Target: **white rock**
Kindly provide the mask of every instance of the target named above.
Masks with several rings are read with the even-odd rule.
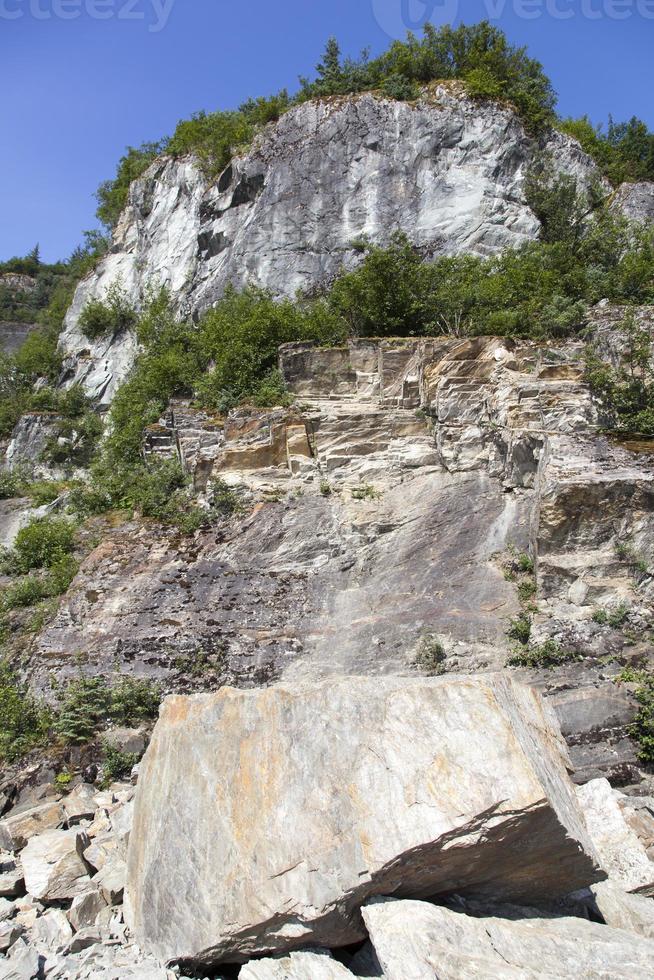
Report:
[[[164,704],[141,771],[128,859],[127,920],[139,944],[162,959],[191,959],[207,963],[318,945],[332,948],[364,937],[356,909],[372,895],[402,890],[420,896],[466,887],[505,899],[563,894],[600,877],[567,771],[565,748],[545,701],[506,675],[443,679],[334,677],[326,681],[244,691],[224,688],[217,694],[169,698]]]
[[[106,906],[106,902],[98,887],[93,885],[89,890],[75,897],[68,912],[68,917],[71,924],[75,931],[85,928],[93,926],[100,911]]]
[[[301,951],[277,958],[268,958],[250,962],[243,967],[239,974],[239,980],[352,980],[353,974],[342,965],[332,958],[328,951]]]
[[[607,925],[613,928],[623,929],[654,940],[654,899],[637,894],[628,893],[612,881],[596,883],[590,889],[598,909]]]
[[[376,899],[361,910],[386,980],[462,980],[466,978],[513,980],[564,980],[581,977],[597,980],[645,980],[654,974],[654,942],[578,918],[526,918],[521,920],[492,917],[473,917],[423,902]]]
[[[654,862],[650,861],[643,845],[627,822],[618,803],[617,797],[607,779],[595,779],[576,790],[584,815],[588,830],[603,867],[610,879],[629,892],[638,891],[647,894],[654,892]]]
[[[5,921],[0,922],[0,952],[6,952],[20,937],[24,931],[24,927],[19,923],[15,921]]]
[[[38,976],[40,960],[37,950],[30,946],[21,938],[12,947],[10,957],[4,963],[0,963],[0,980],[33,980]]]
[[[82,820],[91,820],[94,818],[97,808],[95,801],[95,789],[90,785],[82,783],[76,787],[70,794],[63,799],[62,804],[66,820],[69,827],[78,823]]]
[[[30,942],[39,949],[43,948],[47,949],[60,950],[69,943],[73,935],[73,930],[64,912],[59,909],[51,909],[38,918],[30,933]]]
[[[15,903],[5,898],[0,898],[0,922],[3,922],[15,915],[16,907]]]
[[[31,839],[21,854],[27,891],[36,898],[48,901],[71,899],[89,889],[90,880],[88,868],[83,859],[82,854],[89,841],[86,835],[76,830],[63,831],[53,830]]]
[[[16,813],[12,813],[1,822],[3,826],[10,836],[16,851],[22,849],[30,838],[49,829],[54,829],[61,826],[63,822],[63,813],[61,803],[55,799]]]
[[[100,890],[108,905],[115,905],[122,900],[127,874],[127,867],[125,861],[117,857],[107,862],[101,870],[93,877],[92,881]]]

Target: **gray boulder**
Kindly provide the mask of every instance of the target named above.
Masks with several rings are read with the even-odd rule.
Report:
[[[166,700],[143,764],[129,849],[126,917],[138,943],[162,959],[187,959],[209,964],[316,945],[334,947],[365,938],[359,908],[372,895],[394,893],[418,898],[467,889],[506,900],[558,895],[602,879],[566,769],[566,751],[552,715],[540,696],[501,674],[482,678],[347,678],[245,691],[225,688],[216,694]]]
[[[563,980],[574,977],[587,977],[596,980],[644,980],[651,977],[654,970],[654,942],[580,918],[523,918],[474,917],[422,902],[378,899],[363,907],[363,916],[386,980],[461,980],[465,978],[501,978],[505,980]]]
[[[53,830],[31,839],[21,854],[26,888],[30,895],[47,902],[71,899],[87,890],[91,884],[87,866],[83,858],[83,852],[88,843],[86,835],[75,830],[65,831]]]
[[[250,962],[242,968],[239,974],[239,980],[353,980],[353,974],[336,960],[326,951],[302,951],[275,958],[267,958]]]

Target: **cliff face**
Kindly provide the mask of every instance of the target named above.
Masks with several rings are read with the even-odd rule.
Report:
[[[130,202],[116,230],[112,251],[79,286],[67,319],[61,347],[68,356],[67,381],[82,381],[91,395],[108,403],[132,362],[135,342],[129,334],[90,343],[78,330],[79,313],[90,298],[101,297],[118,278],[136,306],[148,285],[169,287],[176,306],[184,313],[200,313],[218,299],[229,282],[240,288],[249,282],[287,296],[319,285],[359,260],[353,243],[365,236],[373,243],[384,243],[398,229],[428,255],[468,252],[487,255],[537,237],[539,224],[524,200],[523,182],[535,149],[514,112],[496,105],[475,103],[451,87],[437,87],[429,97],[416,105],[368,96],[307,103],[294,109],[263,134],[249,152],[234,159],[215,185],[209,186],[193,160],[160,159],[131,189]],[[586,179],[595,170],[576,142],[557,133],[549,147],[562,171]]]
[[[169,689],[209,688],[220,682],[250,687],[279,678],[295,681],[347,674],[413,674],[426,650],[436,651],[436,672],[474,673],[503,668],[516,642],[508,635],[512,621],[529,611],[533,644],[553,643],[562,656],[559,665],[525,670],[526,678],[553,699],[581,782],[601,772],[622,783],[639,779],[635,746],[627,735],[635,704],[616,680],[623,666],[648,656],[647,626],[652,607],[652,576],[638,573],[625,549],[649,569],[654,559],[654,500],[650,452],[637,454],[597,436],[598,414],[583,378],[583,345],[577,342],[541,343],[445,337],[419,340],[357,340],[342,348],[321,350],[305,344],[288,345],[281,351],[280,366],[297,401],[291,409],[239,409],[222,422],[177,401],[156,433],[151,450],[180,456],[201,494],[222,480],[235,487],[244,505],[243,515],[193,539],[176,539],[150,525],[128,524],[111,533],[89,557],[54,621],[36,641],[30,669],[31,682],[47,695],[52,671],[60,681],[77,675],[82,653],[85,673],[103,674],[117,668],[161,681]],[[629,611],[624,633],[594,621],[593,615],[622,603]],[[604,307],[595,311],[596,331],[608,330],[621,311]],[[528,551],[534,558],[533,574],[522,574],[515,556]],[[641,309],[642,324],[653,323],[652,308]]]

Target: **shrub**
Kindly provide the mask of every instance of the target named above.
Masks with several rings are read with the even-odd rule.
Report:
[[[167,139],[157,142],[144,143],[138,148],[128,147],[125,154],[119,161],[114,179],[101,184],[96,193],[96,197],[98,202],[97,217],[106,228],[110,230],[114,228],[122,211],[127,204],[130,186],[132,181],[142,176],[145,171],[156,158],[167,149]]]
[[[25,572],[35,569],[54,566],[73,551],[75,542],[75,531],[71,523],[65,519],[45,518],[34,518],[24,527],[19,530],[14,545],[14,563],[17,571]]]
[[[62,695],[60,711],[54,725],[55,733],[65,741],[75,744],[82,744],[91,740],[102,725],[111,722],[122,725],[129,725],[156,717],[161,699],[159,688],[150,681],[123,676],[112,688],[103,677],[82,677],[70,683]]]
[[[617,629],[623,625],[627,619],[630,613],[630,607],[624,604],[620,604],[611,610],[599,609],[595,611],[592,618],[595,623],[601,625],[608,625],[612,628]]]
[[[140,756],[136,753],[131,753],[122,751],[108,743],[104,742],[104,756],[102,766],[103,776],[102,785],[105,787],[116,781],[129,776],[133,768],[139,761]]]
[[[414,661],[414,665],[430,676],[436,676],[445,672],[446,653],[442,644],[437,638],[432,635],[424,635],[420,640]]]
[[[137,315],[127,296],[120,282],[116,281],[107,290],[103,299],[90,299],[81,312],[78,322],[80,329],[88,339],[97,339],[104,336],[113,336],[121,332],[135,327],[137,320]]]
[[[23,483],[18,473],[14,471],[2,470],[0,473],[0,499],[7,499],[20,496],[23,489]]]
[[[552,668],[581,658],[577,653],[563,649],[551,638],[541,644],[529,646],[514,653],[506,662],[508,666],[535,668]]]
[[[509,628],[507,632],[507,636],[512,639],[516,640],[525,646],[529,641],[531,633],[531,618],[527,615],[523,613],[518,617],[510,621]]]
[[[654,370],[652,366],[652,341],[649,330],[640,327],[632,314],[627,314],[618,327],[622,348],[617,366],[602,360],[593,345],[588,346],[585,357],[585,375],[592,392],[602,407],[605,423],[610,427],[625,432],[633,432],[648,436],[654,436]]]
[[[35,699],[24,684],[20,683],[6,661],[0,661],[0,760],[12,763],[45,740],[51,720],[50,711]]]
[[[604,175],[615,185],[627,181],[654,180],[654,134],[650,132],[646,124],[635,116],[627,122],[615,123],[610,116],[607,133],[602,133],[602,126],[593,126],[588,116],[577,119],[565,119],[559,123],[560,129],[577,139],[588,154],[594,158]]]
[[[398,101],[413,101],[419,98],[421,93],[418,85],[413,81],[400,73],[395,73],[386,77],[381,84],[381,91],[385,96]]]

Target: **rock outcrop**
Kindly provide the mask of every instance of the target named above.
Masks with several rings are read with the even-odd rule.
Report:
[[[468,99],[457,84],[436,86],[416,105],[365,95],[304,103],[290,111],[261,135],[247,154],[236,157],[214,185],[209,185],[193,160],[159,159],[131,189],[129,203],[117,227],[111,252],[78,287],[62,337],[67,383],[82,382],[90,395],[106,405],[129,369],[134,355],[134,338],[130,333],[91,342],[78,330],[79,313],[90,298],[102,297],[111,284],[119,280],[132,302],[139,306],[148,286],[168,286],[175,304],[183,313],[201,312],[221,296],[228,282],[240,287],[250,282],[284,295],[315,287],[358,261],[355,243],[364,236],[373,243],[386,243],[392,231],[401,230],[427,255],[466,251],[487,255],[537,237],[539,224],[524,200],[523,181],[535,149],[511,109]],[[586,181],[595,167],[573,139],[554,133],[551,146],[559,168]]]
[[[468,891],[509,900],[559,895],[601,878],[567,774],[565,749],[544,703],[531,691],[499,675],[482,679],[451,678],[447,680],[335,678],[325,682],[242,692],[225,688],[219,694],[167,699],[142,766],[128,858],[127,918],[138,941],[162,959],[211,964],[307,946],[341,946],[364,937],[359,909],[369,896],[391,893],[416,897]]]
[[[627,977],[645,980],[654,970],[654,943],[616,929],[575,918],[539,918],[536,912],[513,910],[510,918],[501,918],[494,915],[476,917],[419,902],[406,902],[382,899],[364,906],[363,915],[385,980],[424,980],[428,977],[450,980],[472,977],[498,977],[514,980],[531,980],[585,976],[610,980]]]

